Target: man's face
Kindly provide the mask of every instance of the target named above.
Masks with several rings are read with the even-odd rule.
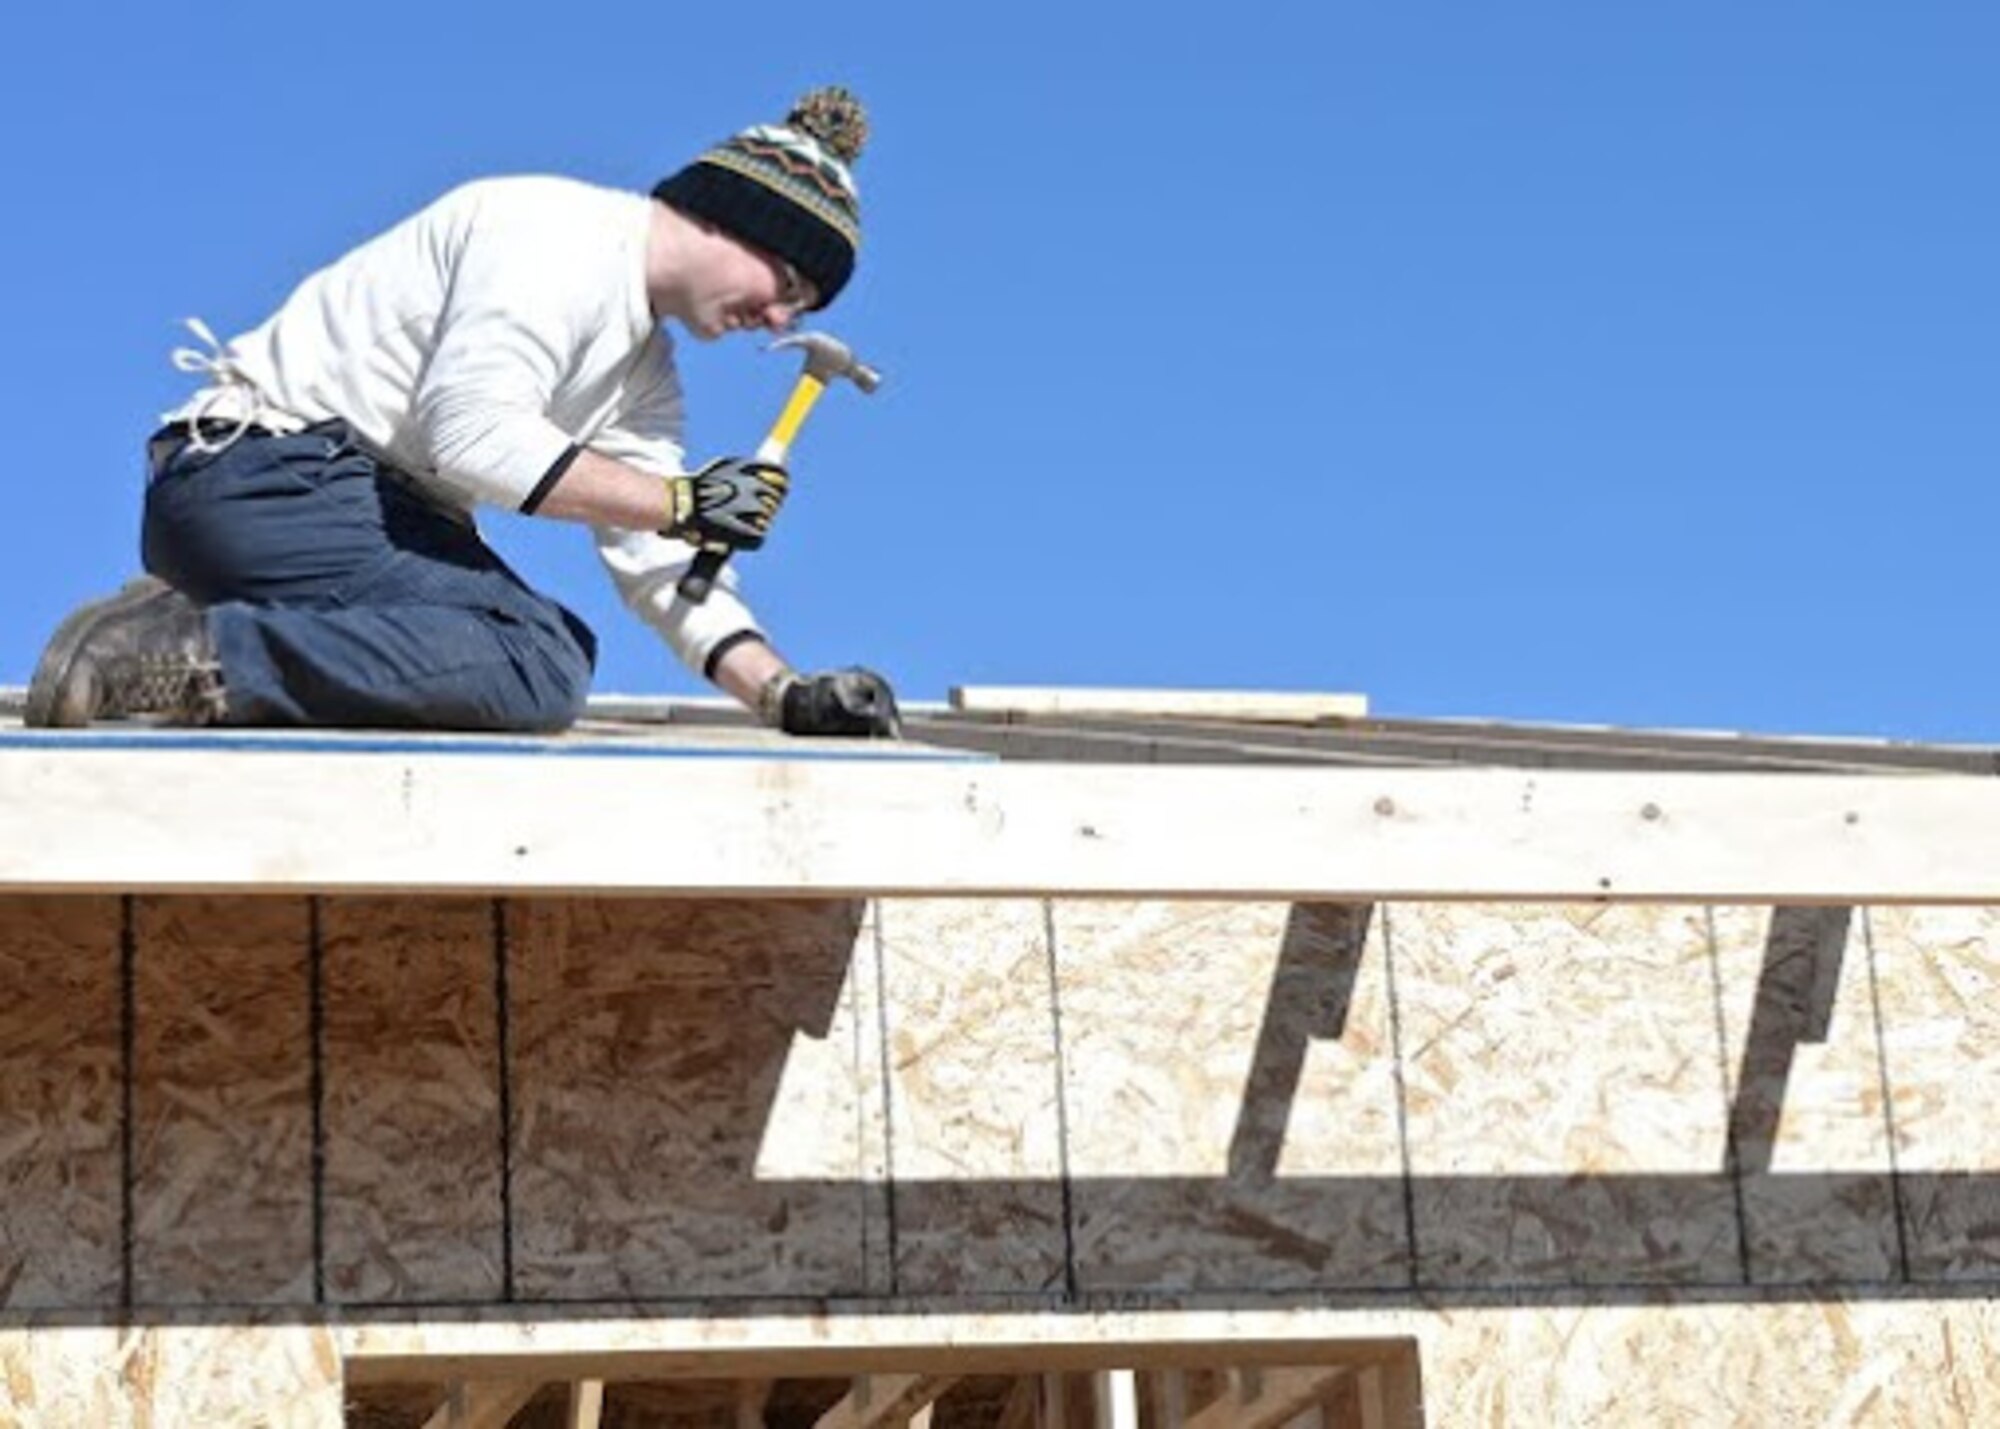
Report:
[[[687,327],[696,337],[709,341],[732,332],[757,330],[781,333],[791,327],[817,296],[812,289],[785,261],[719,230],[710,230],[711,242],[704,244],[693,287],[694,300]]]

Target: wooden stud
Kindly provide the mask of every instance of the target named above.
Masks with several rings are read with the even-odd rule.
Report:
[[[1305,1368],[1247,1369],[1233,1375],[1232,1391],[1186,1421],[1186,1429],[1278,1429],[1316,1404],[1344,1377],[1354,1372],[1351,1366],[1318,1366]]]
[[[1136,1373],[1130,1370],[1109,1370],[1096,1374],[1096,1397],[1100,1429],[1139,1429],[1139,1399]]]
[[[1064,1375],[1046,1373],[1038,1376],[1037,1429],[1067,1429],[1067,1409],[1065,1395]]]
[[[600,1429],[605,1391],[603,1380],[590,1379],[572,1382],[565,1423],[565,1429]]]
[[[1035,1422],[1039,1398],[1039,1379],[1035,1376],[1022,1376],[1015,1379],[992,1429],[1031,1429]]]
[[[1145,1377],[1151,1414],[1147,1429],[1183,1429],[1188,1409],[1189,1393],[1187,1372],[1177,1369],[1149,1372]]]
[[[848,1394],[818,1419],[815,1429],[884,1429],[885,1425],[902,1429],[956,1382],[957,1376],[919,1375],[866,1375],[856,1377]]]
[[[461,1382],[451,1385],[446,1401],[426,1421],[423,1429],[505,1429],[511,1419],[538,1391],[541,1382],[533,1380]]]
[[[772,1379],[741,1379],[736,1384],[735,1405],[735,1417],[736,1429],[764,1429],[766,1422],[766,1409],[773,1386]]]

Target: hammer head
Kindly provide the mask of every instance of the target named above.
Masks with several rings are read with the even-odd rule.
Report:
[[[771,344],[771,349],[800,348],[806,353],[804,371],[821,381],[829,383],[838,378],[846,378],[864,393],[872,393],[882,380],[879,372],[859,360],[845,343],[823,332],[804,332],[781,337]]]

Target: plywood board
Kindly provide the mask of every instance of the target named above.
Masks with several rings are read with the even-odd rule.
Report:
[[[1373,1287],[1407,1284],[1410,1280],[1385,956],[1366,906],[1064,901],[1055,908],[1078,1283],[1084,1290]]]
[[[597,902],[555,900],[509,906],[512,1149],[516,1291],[525,1298],[857,1293],[865,1286],[862,1107],[849,975],[862,926],[862,904],[847,902]],[[699,975],[700,966],[723,967],[721,949],[736,949],[764,975]]]
[[[324,1290],[332,1302],[405,1303],[498,1300],[504,1293],[503,1201],[496,961],[498,910],[489,899],[325,899],[320,912],[323,979]]]
[[[159,1323],[139,1327],[79,1326],[0,1328],[0,1422],[15,1429],[180,1429],[342,1429],[342,1381],[334,1332],[324,1325],[238,1323],[216,1325]]]
[[[1038,900],[884,900],[879,906],[890,1141],[895,1188],[896,1288],[902,1294],[937,1295],[1060,1289],[1066,1276],[1055,1025],[1044,905]]]
[[[298,898],[143,898],[135,903],[136,967],[133,1277],[135,1302],[141,1306],[305,1304],[313,1299],[311,1048],[308,902]]]
[[[1741,1188],[1749,1278],[1759,1284],[1890,1281],[1900,1276],[1894,1190],[1870,958],[1856,909],[1827,907],[1713,909],[1731,1144]]]
[[[1884,1050],[1910,1272],[1920,1282],[1989,1282],[2000,1277],[2000,1134],[1992,1111],[2000,1094],[2000,911],[1985,908],[1869,909],[1866,914],[1880,980]]]
[[[121,904],[115,898],[34,896],[0,897],[0,1118],[0,1310],[113,1306],[121,1294],[122,1173]]]
[[[1989,1423],[2000,1413],[2000,1330],[1991,1303],[1805,1302],[1764,1304],[1606,1305],[1510,1314],[1488,1310],[1456,1318],[1451,1332],[1423,1340],[1422,1384],[1427,1423],[1624,1426],[1696,1425],[1863,1425],[1913,1429]]]
[[[1727,1167],[1727,1131],[1710,936],[1703,910],[1669,908],[1397,905],[1384,909],[1401,1021],[1412,1188],[1421,1284],[1445,1286],[1676,1282],[1737,1283],[1744,1275],[1734,1189]]]

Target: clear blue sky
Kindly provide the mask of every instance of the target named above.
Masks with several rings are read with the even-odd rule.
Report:
[[[758,610],[800,664],[873,663],[918,699],[970,682],[1365,690],[1382,713],[2000,740],[2000,196],[2000,9],[1990,3],[1085,5],[349,3],[329,6],[15,5],[0,22],[8,337],[0,353],[11,476],[0,536],[0,682],[22,682],[61,611],[135,568],[141,439],[187,388],[166,360],[189,313],[228,335],[258,322],[305,273],[467,177],[553,171],[641,189],[727,131],[780,116],[799,90],[838,80],[868,102],[875,135],[859,166],[867,238],[858,279],[825,322],[890,374],[877,398],[830,393],[795,449],[795,489],[771,546],[744,566]],[[601,634],[600,691],[701,689],[614,600],[582,530],[493,513],[488,536]],[[754,447],[796,366],[741,340],[682,347],[695,455]]]

